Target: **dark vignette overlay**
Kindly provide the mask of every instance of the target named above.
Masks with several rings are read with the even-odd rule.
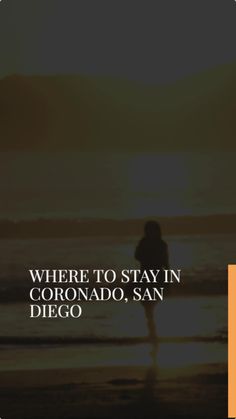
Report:
[[[39,0],[1,0],[0,5],[0,242],[1,250],[0,273],[0,418],[114,418],[119,417],[140,418],[153,417],[192,418],[205,417],[222,419],[227,417],[227,265],[235,263],[236,221],[235,167],[235,108],[236,74],[235,34],[236,4],[234,0],[174,1]],[[160,270],[158,286],[164,283],[164,270],[181,270],[181,282],[167,287],[164,299],[133,301],[134,283],[118,283],[128,301],[101,301],[81,299],[82,317],[30,317],[29,307],[32,282],[29,272],[36,269],[49,271],[99,269],[106,271],[139,270],[138,280],[145,270]],[[153,295],[155,284],[146,279],[139,286],[141,295]],[[112,293],[114,284],[110,281],[106,285]]]

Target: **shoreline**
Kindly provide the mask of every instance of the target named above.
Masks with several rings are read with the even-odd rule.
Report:
[[[13,336],[0,336],[0,345],[11,345],[22,346],[27,345],[31,346],[38,345],[60,346],[69,345],[92,345],[121,346],[145,344],[151,343],[148,337],[95,337],[91,336],[77,337],[61,337],[55,336],[35,337],[27,336],[23,337]],[[168,343],[214,343],[218,343],[227,344],[228,338],[225,336],[218,335],[216,336],[199,336],[167,337],[163,337],[157,338],[157,344]]]
[[[25,387],[32,386],[36,387],[66,384],[75,383],[79,384],[92,383],[99,382],[97,383],[120,384],[127,384],[129,385],[143,382],[145,377],[146,372],[151,370],[156,371],[156,379],[160,381],[166,381],[178,379],[179,377],[188,378],[198,377],[203,375],[210,378],[221,375],[227,375],[227,363],[213,364],[190,365],[190,366],[167,368],[160,368],[155,365],[134,365],[129,367],[120,365],[114,366],[79,367],[75,368],[56,368],[42,369],[40,368],[16,370],[0,371],[0,388],[15,388],[18,386],[22,387],[24,382]],[[34,376],[37,372],[37,377]]]

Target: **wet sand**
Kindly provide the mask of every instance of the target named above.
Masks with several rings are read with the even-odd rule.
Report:
[[[110,367],[44,370],[10,371],[0,372],[0,416],[4,419],[31,419],[48,418],[52,419],[101,418],[186,418],[191,419],[199,417],[221,419],[227,417],[227,370],[225,365],[204,365],[192,367],[169,369],[159,369],[155,367]]]

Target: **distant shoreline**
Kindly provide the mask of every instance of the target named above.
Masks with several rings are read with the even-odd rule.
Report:
[[[20,220],[16,221],[4,219],[0,220],[0,239],[14,239],[45,238],[68,238],[113,236],[124,237],[141,235],[143,231],[143,226],[147,219],[154,219],[160,221],[164,235],[177,235],[232,234],[236,233],[236,214],[217,214],[219,215],[196,216],[164,217],[152,217],[141,219],[127,219],[123,220],[103,219],[51,219],[41,218],[30,220]]]

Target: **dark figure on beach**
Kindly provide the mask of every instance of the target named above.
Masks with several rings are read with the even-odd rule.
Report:
[[[168,248],[166,243],[162,239],[161,229],[159,224],[155,221],[149,221],[145,224],[144,231],[144,237],[140,241],[137,246],[135,253],[135,257],[140,263],[141,267],[141,271],[146,270],[159,270],[168,269],[169,265],[168,256]],[[149,337],[150,341],[153,345],[154,350],[155,354],[157,350],[157,341],[156,328],[154,316],[154,312],[156,304],[156,301],[143,301],[142,304],[144,308],[147,322]],[[149,283],[147,284],[142,284],[146,287],[153,287],[153,283]]]

